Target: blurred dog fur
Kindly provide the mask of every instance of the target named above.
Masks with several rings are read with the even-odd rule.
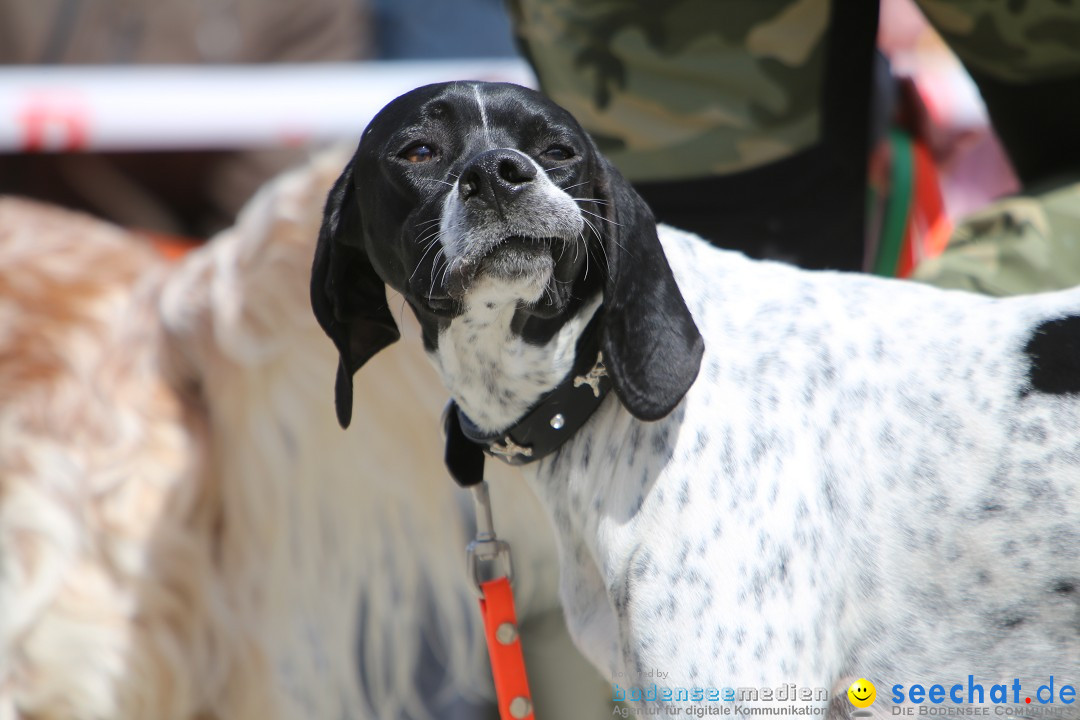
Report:
[[[415,325],[356,380],[357,415],[349,432],[340,432],[326,393],[338,356],[311,316],[307,299],[310,263],[326,194],[349,152],[331,151],[268,185],[250,202],[235,226],[174,264],[125,231],[78,214],[11,198],[0,198],[0,719],[102,718],[185,719],[424,717],[446,697],[481,695],[490,687],[462,554],[467,531],[456,491],[429,439],[446,395],[421,351]],[[516,477],[496,484],[497,518],[516,529],[517,593],[523,614],[557,607],[554,553],[547,528],[531,531],[540,512],[530,494]],[[447,668],[440,695],[422,697],[417,678],[425,651]]]

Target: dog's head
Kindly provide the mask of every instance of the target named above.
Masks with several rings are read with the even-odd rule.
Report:
[[[355,155],[329,195],[314,261],[311,294],[315,315],[340,352],[336,399],[339,420],[345,427],[351,418],[352,376],[371,356],[400,337],[385,295],[384,283],[403,295],[419,318],[428,350],[435,350],[440,334],[469,307],[470,297],[483,287],[484,304],[504,303],[514,308],[513,331],[539,345],[598,294],[603,293],[601,347],[618,396],[634,416],[651,420],[664,416],[680,401],[697,374],[704,345],[666,262],[650,210],[625,179],[609,164],[571,115],[537,92],[509,84],[450,83],[421,87],[394,100],[375,117],[363,135]]]

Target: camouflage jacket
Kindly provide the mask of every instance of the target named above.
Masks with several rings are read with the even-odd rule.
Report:
[[[966,218],[955,230],[944,253],[919,265],[912,279],[948,288],[968,290],[995,296],[1022,294],[1068,288],[1080,284],[1080,183],[1066,185],[1047,193],[1006,198]]]
[[[826,41],[832,7],[828,0],[509,0],[520,45],[535,68],[544,91],[575,114],[617,166],[636,182],[707,177],[760,166],[792,155],[815,144],[821,134]],[[1007,82],[1039,81],[1080,73],[1080,4],[1075,0],[919,0],[922,10],[970,69]],[[846,2],[870,2],[874,0],[836,0]]]

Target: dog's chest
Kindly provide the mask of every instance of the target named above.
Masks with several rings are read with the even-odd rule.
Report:
[[[525,414],[540,396],[558,385],[574,365],[577,339],[599,305],[599,298],[565,323],[548,342],[541,345],[528,343],[511,329],[516,307],[515,303],[507,303],[504,290],[495,283],[480,283],[469,295],[465,312],[454,320],[439,336],[437,348],[432,357],[446,387],[470,419],[479,427],[490,432],[505,430]]]

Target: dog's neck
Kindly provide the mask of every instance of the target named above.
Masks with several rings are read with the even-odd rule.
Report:
[[[601,303],[600,294],[587,301],[543,344],[528,343],[513,327],[518,305],[506,301],[503,293],[496,283],[484,281],[471,290],[465,300],[465,311],[439,333],[436,350],[430,355],[453,399],[480,430],[495,433],[513,426],[543,395],[556,387],[574,367],[576,343]]]

